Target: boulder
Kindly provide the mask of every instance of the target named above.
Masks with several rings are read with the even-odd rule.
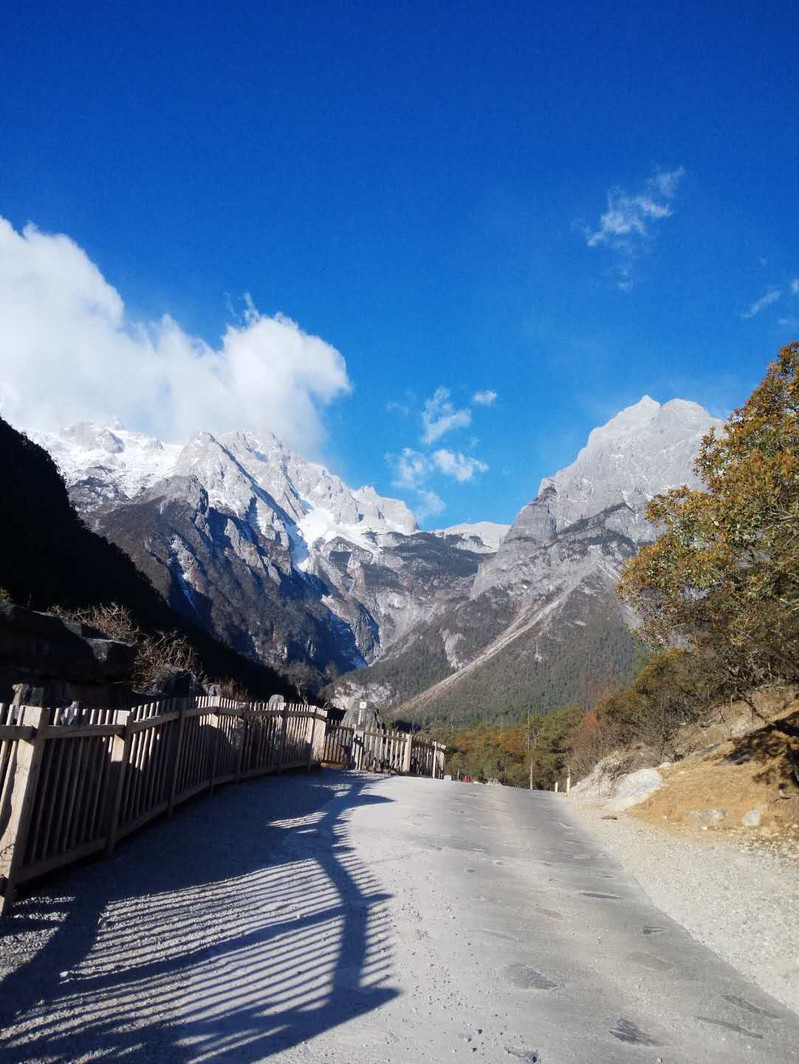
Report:
[[[615,786],[612,800],[609,804],[608,808],[614,811],[622,811],[643,802],[662,785],[663,778],[660,772],[654,768],[642,768],[619,779]]]
[[[704,831],[711,827],[717,826],[726,818],[727,814],[726,809],[720,808],[715,809],[707,809],[694,811],[690,814]]]
[[[741,822],[742,826],[755,828],[761,825],[763,810],[758,807],[747,811],[741,818]]]
[[[127,679],[137,652],[134,645],[99,637],[99,633],[84,625],[55,615],[28,610],[10,603],[0,604],[0,666],[6,671],[15,671],[20,679],[42,681],[56,679],[67,679],[74,682],[96,682]]]

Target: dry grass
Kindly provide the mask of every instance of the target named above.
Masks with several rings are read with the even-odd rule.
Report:
[[[232,678],[228,678],[219,683],[219,692],[221,697],[241,702],[251,701],[249,691],[240,683]]]
[[[799,858],[799,785],[795,773],[799,768],[799,706],[795,699],[767,723],[720,743],[704,753],[695,754],[664,768],[664,785],[644,803],[630,810],[630,815],[662,827],[702,835],[705,831],[738,840],[753,840]],[[718,824],[704,828],[696,815],[700,810],[726,810],[726,817]],[[742,825],[742,817],[753,808],[761,811],[761,825],[755,828]],[[727,727],[735,728],[735,721],[727,721]]]
[[[115,603],[108,603],[70,612],[56,608],[51,611],[87,626],[102,634],[105,638],[135,645],[137,652],[130,678],[130,682],[135,689],[145,692],[156,691],[166,672],[176,669],[189,671],[198,679],[201,674],[201,665],[198,655],[188,640],[174,631],[145,633],[136,624],[129,610]]]

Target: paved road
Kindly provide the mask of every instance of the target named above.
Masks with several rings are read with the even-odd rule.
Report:
[[[799,1063],[799,1018],[758,990],[653,907],[634,882],[572,822],[564,798],[474,785],[324,773],[263,780],[223,791],[126,842],[113,859],[62,875],[18,906],[0,946],[0,1022],[5,1028],[0,1059],[5,1062],[116,1060],[165,1063],[276,1061],[350,1064],[481,1060],[533,1064]]]

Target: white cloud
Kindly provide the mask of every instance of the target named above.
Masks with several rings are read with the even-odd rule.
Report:
[[[773,288],[758,300],[753,303],[747,310],[741,313],[741,318],[746,319],[751,319],[765,309],[779,300],[781,296],[781,292],[779,288]]]
[[[684,167],[680,167],[672,171],[657,171],[648,183],[649,187],[662,196],[666,198],[672,198],[675,194],[679,183],[685,175],[685,171]]]
[[[428,456],[409,448],[404,448],[399,456],[388,456],[388,461],[394,465],[395,472],[393,482],[395,486],[416,489],[429,478],[431,471],[431,464]]]
[[[796,294],[799,295],[799,278],[794,278],[791,282],[790,286],[792,294]]]
[[[462,483],[472,480],[475,474],[488,471],[488,464],[475,457],[441,448],[429,454],[410,448],[404,448],[400,454],[386,455],[387,461],[394,471],[393,486],[415,493],[413,508],[419,520],[444,512],[445,504],[438,494],[429,487],[429,481],[438,474]]]
[[[472,480],[476,474],[486,472],[490,467],[476,456],[441,448],[433,450],[429,446],[449,431],[470,426],[472,419],[472,407],[456,408],[452,402],[450,390],[442,386],[436,389],[435,393],[425,401],[421,412],[423,449],[405,447],[401,452],[386,455],[386,461],[392,470],[394,486],[413,493],[414,497],[411,503],[420,520],[443,512],[446,506],[437,493],[430,488],[430,482],[438,478],[445,478],[462,484]],[[471,402],[476,406],[490,406],[497,399],[496,391],[485,390],[474,394]],[[389,404],[389,409],[407,413],[407,406],[394,401]],[[479,441],[473,438],[469,447],[475,447]]]
[[[669,171],[657,171],[645,184],[639,192],[631,194],[620,188],[611,189],[607,193],[607,211],[600,216],[599,225],[595,228],[581,226],[588,248],[607,247],[616,257],[615,273],[618,287],[628,291],[632,286],[633,262],[646,251],[651,240],[653,224],[671,216],[673,212],[670,204],[685,173],[684,167]]]
[[[105,422],[118,418],[125,426],[180,441],[196,430],[222,431],[236,427],[269,428],[290,445],[306,452],[314,450],[323,438],[322,409],[350,390],[345,360],[336,349],[283,315],[261,316],[249,301],[242,322],[228,325],[218,348],[187,333],[169,315],[153,322],[132,320],[126,313],[122,298],[80,247],[66,235],[44,234],[31,224],[18,233],[0,217],[0,413],[21,428],[52,430],[83,419]]]
[[[475,457],[465,456],[460,452],[455,453],[445,449],[441,449],[434,452],[432,456],[432,462],[436,469],[445,475],[453,478],[461,483],[471,480],[475,473],[488,471],[488,465]]]
[[[393,467],[394,473],[393,486],[414,492],[413,507],[417,520],[422,521],[428,517],[442,513],[445,509],[445,503],[436,492],[425,486],[434,470],[434,464],[430,456],[410,448],[404,448],[400,455],[386,455],[386,461]]]
[[[471,480],[476,473],[486,472],[489,468],[487,464],[475,457],[441,448],[429,454],[405,447],[399,455],[388,455],[387,459],[394,469],[394,486],[419,490],[436,472],[462,483]]]
[[[422,521],[431,516],[435,516],[442,513],[446,508],[445,503],[436,492],[428,489],[422,489],[417,492],[417,500],[414,509],[417,520]]]
[[[450,391],[443,387],[439,387],[431,398],[425,401],[422,417],[422,421],[424,428],[422,440],[425,444],[431,444],[448,432],[458,428],[466,427],[471,424],[472,414],[469,408],[456,409],[450,399]]]

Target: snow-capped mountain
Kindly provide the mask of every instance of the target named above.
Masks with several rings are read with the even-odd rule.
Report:
[[[198,433],[181,447],[113,426],[76,425],[56,435],[38,437],[63,471],[72,498],[87,523],[126,550],[173,607],[244,652],[313,685],[349,673],[335,684],[340,699],[366,696],[419,716],[451,716],[499,705],[518,711],[532,699],[543,709],[580,695],[587,677],[627,667],[633,651],[626,620],[612,594],[622,564],[655,534],[644,518],[646,499],[677,484],[695,482],[691,466],[703,435],[717,422],[698,405],[678,399],[661,405],[647,396],[593,431],[572,464],[542,481],[539,493],[510,526],[481,522],[422,532],[404,502],[379,496],[372,488],[351,489],[331,471],[288,450],[271,432]]]
[[[418,530],[414,516],[402,501],[379,496],[371,486],[352,490],[333,472],[290,451],[270,432],[197,433],[182,447],[116,427],[83,424],[37,438],[59,464],[72,498],[85,520],[128,552],[175,608],[227,639],[236,648],[281,667],[303,665],[310,681],[371,661],[426,610],[448,596],[451,584],[462,592],[473,577],[486,544],[477,536],[448,535],[444,540]]]
[[[100,427],[84,423],[69,427],[58,434],[41,434],[35,438],[53,455],[70,490],[82,489],[82,512],[90,512],[109,502],[133,502],[160,481],[181,476],[195,476],[208,492],[210,504],[242,516],[263,501],[263,491],[286,515],[283,521],[295,526],[295,533],[310,549],[317,540],[328,541],[338,535],[366,548],[375,547],[375,538],[388,533],[412,534],[417,528],[414,516],[402,501],[380,497],[371,486],[354,490],[320,464],[312,463],[286,449],[272,433],[231,432],[215,437],[209,433],[196,433],[184,447],[125,430],[117,425]]]
[[[692,466],[703,436],[720,422],[696,404],[676,399],[662,406],[647,396],[593,431],[572,465],[542,480],[537,497],[522,510],[493,553],[483,558],[468,595],[407,631],[372,668],[342,679],[337,685],[342,697],[379,697],[398,706],[400,715],[431,719],[455,719],[501,712],[542,711],[576,698],[587,704],[614,675],[623,675],[632,662],[633,648],[626,617],[613,593],[623,563],[656,534],[643,515],[648,498],[680,484],[697,485]]]
[[[72,490],[80,485],[85,493],[79,509],[89,511],[104,503],[114,501],[129,501],[172,472],[182,448],[144,435],[127,431],[118,424],[100,427],[87,423],[80,423],[66,428],[57,434],[33,434],[34,440],[49,451],[59,467],[68,489]]]
[[[551,487],[556,491],[553,515],[559,527],[564,527],[621,502],[637,514],[641,513],[649,497],[684,483],[695,483],[692,464],[702,438],[711,426],[722,424],[696,403],[678,399],[662,404],[645,395],[639,402],[623,410],[604,425],[593,430],[574,462],[550,478],[542,480],[538,493],[539,497]],[[648,538],[649,532],[643,524],[637,531]]]

